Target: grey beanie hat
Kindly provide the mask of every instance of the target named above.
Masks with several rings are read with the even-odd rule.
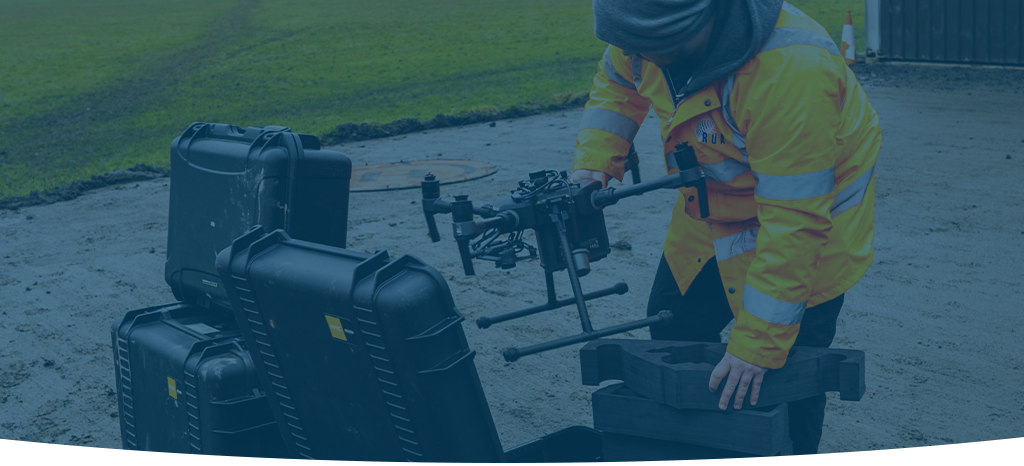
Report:
[[[595,20],[595,34],[598,39],[628,51],[641,53],[662,54],[677,50],[683,43],[692,38],[705,26],[713,15],[713,0],[593,0],[593,8]]]

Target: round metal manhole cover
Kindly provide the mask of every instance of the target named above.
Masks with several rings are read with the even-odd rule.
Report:
[[[350,185],[350,192],[358,192],[381,191],[419,188],[423,178],[428,172],[435,174],[442,184],[449,184],[476,179],[488,176],[496,172],[497,168],[490,164],[478,161],[437,159],[433,160],[403,161],[388,163],[353,166]]]

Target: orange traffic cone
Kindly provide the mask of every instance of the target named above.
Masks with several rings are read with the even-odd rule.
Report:
[[[840,47],[840,51],[845,60],[848,65],[856,64],[855,40],[851,14],[850,10],[847,10],[842,35],[842,39]]]

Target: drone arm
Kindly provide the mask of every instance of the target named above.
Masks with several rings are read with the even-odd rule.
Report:
[[[698,168],[691,168],[674,174],[668,175],[649,181],[621,188],[606,188],[593,193],[591,200],[594,207],[598,209],[617,203],[621,199],[639,195],[660,189],[673,189],[688,186],[700,186],[703,182],[703,177]]]
[[[591,206],[596,210],[616,203],[623,198],[640,195],[658,189],[674,189],[684,187],[697,187],[701,217],[706,218],[709,214],[707,198],[706,182],[695,156],[694,150],[688,144],[684,143],[677,146],[675,151],[669,154],[668,160],[680,170],[676,173],[653,180],[618,189],[614,188],[606,188],[591,194]]]
[[[448,201],[443,199],[433,199],[429,206],[425,206],[424,210],[430,209],[434,213],[451,213],[451,207],[452,201]],[[486,207],[488,206],[478,207],[474,206],[472,210],[474,214],[482,217],[489,218],[494,217],[495,213],[493,209]]]
[[[440,241],[440,235],[434,218],[434,214],[439,213],[452,213],[452,206],[453,202],[440,199],[440,182],[433,173],[428,173],[421,182],[422,200],[422,207],[428,228],[428,232],[432,242],[436,242]],[[471,209],[472,213],[487,218],[493,217],[495,213],[488,205],[481,207],[474,207]]]

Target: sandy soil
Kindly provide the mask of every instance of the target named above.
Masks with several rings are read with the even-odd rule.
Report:
[[[876,260],[866,277],[848,293],[834,346],[866,351],[868,391],[862,402],[830,401],[821,451],[830,452],[919,446],[1024,436],[1024,332],[1024,273],[1019,265],[1024,242],[1024,129],[1017,111],[1024,103],[1020,88],[1024,70],[983,70],[889,65],[857,68],[883,121],[884,144],[877,171]],[[163,279],[168,191],[167,178],[98,189],[67,202],[0,211],[0,431],[1,438],[118,448],[120,444],[109,325],[127,310],[174,301]],[[448,221],[438,216],[443,242],[429,243],[416,190],[352,194],[348,247],[357,250],[387,249],[393,257],[410,252],[435,267],[449,280],[458,308],[467,316],[465,327],[502,442],[508,447],[565,426],[591,423],[590,387],[581,386],[576,345],[505,364],[500,350],[578,333],[580,323],[570,307],[478,330],[472,321],[543,301],[543,277],[537,263],[524,263],[506,272],[478,262],[476,277],[463,276]],[[505,194],[532,169],[569,169],[580,110],[497,122],[336,146],[358,164],[432,158],[487,160],[501,169],[494,177],[442,187],[443,194],[466,194],[483,203]],[[626,280],[631,292],[590,302],[591,314],[598,328],[642,316],[675,196],[670,192],[657,192],[624,201],[606,211],[610,239],[630,244],[593,265],[594,272],[582,280],[585,292]],[[644,178],[651,179],[662,173],[656,121],[649,122],[636,138]],[[570,295],[566,278],[558,276],[560,296]],[[647,330],[637,330],[625,337],[648,338]]]

